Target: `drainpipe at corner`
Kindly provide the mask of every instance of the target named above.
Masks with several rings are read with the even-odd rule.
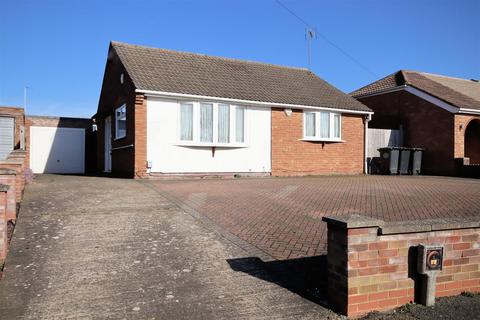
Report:
[[[372,114],[368,114],[364,119],[364,174],[368,175],[368,159],[367,155],[368,149],[368,124],[372,117]]]

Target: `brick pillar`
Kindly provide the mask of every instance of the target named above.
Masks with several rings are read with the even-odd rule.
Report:
[[[17,175],[15,169],[8,169],[0,168],[0,184],[9,186],[6,196],[6,214],[7,220],[16,220],[16,208],[17,198],[16,185]]]
[[[327,245],[328,251],[327,257],[328,265],[328,294],[329,304],[332,309],[337,312],[348,316],[360,314],[362,312],[358,308],[358,302],[364,302],[368,303],[368,293],[375,292],[376,288],[369,283],[375,283],[375,279],[360,279],[366,283],[357,283],[357,270],[354,271],[357,261],[367,259],[369,254],[368,245],[360,244],[364,238],[371,236],[376,237],[378,227],[383,221],[354,214],[353,215],[332,218],[324,216],[323,221],[327,222],[328,230],[328,241]],[[358,301],[358,294],[366,294],[367,300]],[[365,252],[357,252],[354,247],[360,245]],[[353,235],[358,236],[356,240],[352,239]],[[366,304],[364,308],[370,308]]]
[[[6,214],[6,205],[8,186],[2,185],[0,183],[0,268],[5,260],[7,252],[8,239],[7,236],[8,236],[7,231],[8,231],[7,226],[7,222],[8,222]]]
[[[13,169],[16,171],[16,201],[19,203],[23,198],[23,194],[26,182],[26,177],[25,173],[26,165],[26,151],[18,150],[14,150],[9,154],[7,158],[3,163],[2,167]]]
[[[134,178],[143,178],[147,177],[147,133],[147,98],[142,94],[138,94],[135,96],[134,121],[134,130],[135,134],[134,151]]]

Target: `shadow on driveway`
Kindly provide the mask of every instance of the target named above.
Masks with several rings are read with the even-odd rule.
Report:
[[[265,281],[271,282],[315,303],[319,304],[323,306],[328,306],[327,301],[327,256],[324,255],[310,257],[285,260],[278,260],[265,262],[256,257],[250,257],[234,259],[228,259],[227,262],[234,271],[242,272]]]

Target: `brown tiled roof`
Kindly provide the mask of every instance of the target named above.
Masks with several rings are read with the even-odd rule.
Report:
[[[352,92],[351,95],[358,98],[366,95],[373,94],[407,85],[414,87],[459,108],[477,109],[480,110],[480,84],[478,81],[451,77],[414,71],[401,70],[377,81]]]
[[[110,43],[123,64],[137,89],[174,93],[197,95],[265,102],[333,108],[361,111],[371,111],[368,107],[324,81],[306,69],[287,67],[261,63],[237,60],[190,53],[140,46],[116,42]]]

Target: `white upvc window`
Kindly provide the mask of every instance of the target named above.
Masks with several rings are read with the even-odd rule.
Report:
[[[303,122],[304,124],[303,129],[304,135],[303,140],[316,141],[341,141],[341,114],[328,111],[304,111],[304,115]]]
[[[126,135],[126,106],[124,103],[122,106],[118,107],[115,111],[115,139],[119,139],[125,137]]]
[[[245,107],[240,106],[236,106],[235,109],[235,142],[240,143],[244,143],[245,141]]]
[[[245,121],[246,107],[230,105],[225,103],[201,102],[179,102],[179,145],[202,146],[214,146],[237,147],[245,146]]]
[[[193,104],[191,103],[181,103],[180,106],[180,129],[181,127],[180,136],[180,140],[186,141],[190,141],[193,140]]]

